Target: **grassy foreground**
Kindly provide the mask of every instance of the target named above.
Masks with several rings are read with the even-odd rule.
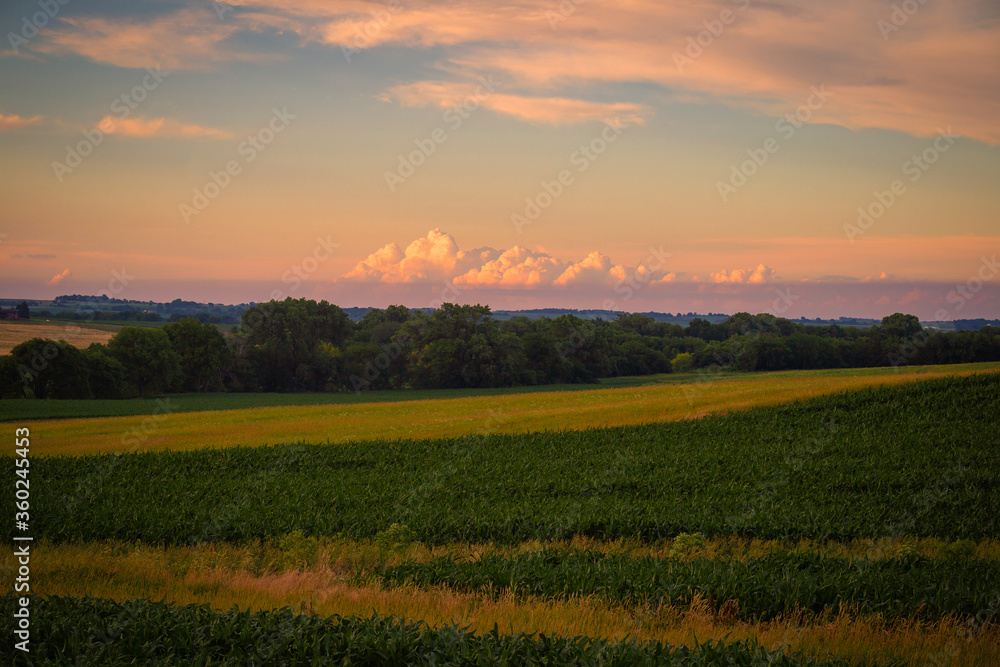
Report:
[[[107,600],[51,597],[38,601],[35,614],[35,632],[41,647],[30,664],[59,664],[69,656],[94,664],[196,665],[219,664],[262,665],[353,664],[432,665],[452,664],[475,665],[673,665],[738,664],[752,666],[843,665],[841,660],[818,660],[765,649],[754,642],[707,642],[689,647],[627,639],[614,642],[577,636],[568,638],[523,633],[501,634],[498,628],[481,635],[456,626],[432,627],[395,618],[301,615],[289,609],[255,612],[234,610],[218,613],[206,606],[178,606],[141,600],[118,603]],[[6,636],[13,634],[13,621],[6,616],[3,625]],[[16,658],[14,664],[29,664]]]
[[[374,613],[424,621],[433,629],[456,624],[487,635],[497,626],[503,634],[534,633],[562,636],[663,642],[694,647],[698,642],[747,640],[771,652],[794,651],[797,665],[806,656],[823,659],[838,655],[849,664],[887,664],[901,658],[911,664],[982,665],[1000,661],[1000,638],[994,616],[926,618],[868,613],[848,606],[821,618],[794,612],[763,620],[727,612],[735,607],[712,601],[708,590],[697,592],[689,604],[651,604],[637,600],[612,600],[602,595],[541,595],[505,585],[471,592],[456,585],[387,587],[357,575],[403,564],[430,563],[442,557],[479,559],[484,556],[538,557],[551,548],[535,542],[512,546],[455,544],[436,548],[364,542],[313,540],[289,535],[275,542],[162,547],[110,542],[56,545],[42,541],[35,554],[34,587],[44,595],[84,597],[95,596],[127,602],[110,618],[94,618],[86,603],[72,603],[86,622],[73,619],[76,641],[104,637],[91,650],[129,650],[132,632],[138,632],[162,651],[185,642],[163,641],[166,631],[152,627],[129,628],[125,647],[115,646],[139,608],[142,623],[162,616],[128,600],[151,599],[177,604],[209,604],[213,610],[289,610],[311,614],[357,616],[362,624]],[[668,542],[654,552],[674,564],[703,566],[736,557],[749,564],[762,555],[810,553],[823,556],[851,553],[874,564],[898,562],[900,547],[946,567],[997,565],[998,543],[986,542],[956,558],[951,542],[905,539],[901,542],[811,543],[764,542],[725,538],[707,541],[699,554],[678,555]],[[648,546],[635,542],[602,543],[579,539],[553,547],[633,557],[641,564],[649,554]],[[218,617],[205,613],[201,625],[218,628]],[[7,551],[0,558],[3,567],[14,562]],[[192,628],[173,636],[191,638]],[[243,628],[252,637],[258,624]]]
[[[154,415],[108,418],[51,420],[32,425],[33,456],[70,455],[76,456],[130,451],[185,450],[265,445],[296,441],[339,443],[354,440],[383,440],[455,437],[478,433],[516,433],[609,427],[684,419],[771,405],[865,387],[895,385],[948,376],[961,376],[1000,369],[1000,363],[836,371],[797,371],[757,374],[751,377],[706,375],[687,383],[572,391],[563,391],[345,405],[289,406],[191,413],[174,412],[168,400]]]
[[[90,663],[193,664],[302,664],[321,652],[327,659],[438,664],[682,664],[870,664],[965,665],[1000,664],[1000,542],[1000,411],[1000,374],[989,373],[875,387],[689,420],[554,432],[489,434],[489,423],[467,435],[433,440],[380,439],[87,456],[40,456],[31,460],[32,576],[34,664]],[[0,571],[16,572],[17,560],[9,550],[0,554]],[[596,391],[628,398],[638,388]],[[32,424],[32,451],[41,445],[41,431]],[[730,380],[696,385],[706,392]],[[573,411],[550,414],[570,423]],[[11,491],[0,504],[13,512]],[[12,634],[8,613],[2,631]]]

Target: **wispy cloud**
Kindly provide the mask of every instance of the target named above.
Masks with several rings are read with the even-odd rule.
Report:
[[[235,38],[238,34],[277,31],[294,36],[291,48],[320,44],[339,55],[341,45],[356,45],[359,33],[367,37],[361,48],[445,49],[438,69],[461,82],[472,72],[494,72],[510,81],[503,94],[491,98],[492,109],[530,122],[551,123],[583,122],[608,111],[586,100],[590,90],[609,83],[655,84],[679,99],[704,99],[780,116],[802,103],[812,85],[826,84],[834,98],[812,117],[812,122],[831,122],[852,128],[879,127],[928,136],[949,125],[964,136],[1000,144],[1000,67],[1000,22],[991,4],[969,0],[922,4],[898,31],[884,39],[877,22],[889,20],[893,8],[881,0],[851,0],[822,6],[798,2],[730,3],[708,0],[679,2],[588,0],[554,30],[540,4],[521,0],[455,2],[411,0],[397,13],[389,15],[381,4],[347,1],[254,0],[232,3],[238,7],[221,21],[208,6],[192,6],[144,20],[86,16],[59,20],[30,45],[41,53],[80,55],[98,62],[133,68],[160,64],[169,69],[208,69],[233,61],[268,62],[284,54],[254,50]],[[674,54],[687,54],[691,41],[727,8],[736,16],[705,48],[690,50],[695,57],[685,67],[678,67]],[[631,100],[619,99],[620,111],[647,117]]]
[[[603,103],[563,97],[544,97],[499,93],[488,93],[479,82],[428,80],[390,87],[379,97],[385,101],[395,101],[405,106],[436,106],[444,109],[457,107],[467,102],[532,123],[558,125],[577,124],[592,121],[606,121],[613,119],[620,124],[643,124],[653,111],[644,105],[631,103]]]
[[[68,268],[59,273],[53,276],[45,284],[48,286],[55,286],[61,283],[73,274]]]
[[[8,115],[0,114],[0,131],[21,129],[22,128],[36,123],[42,120],[42,115],[36,115],[28,118],[17,115]]]
[[[221,129],[190,124],[182,123],[176,120],[161,117],[157,118],[143,118],[139,117],[120,119],[110,116],[105,116],[98,124],[98,128],[106,134],[127,137],[145,138],[158,137],[176,137],[222,139],[232,138],[232,133]]]

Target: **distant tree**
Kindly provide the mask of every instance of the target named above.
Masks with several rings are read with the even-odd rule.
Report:
[[[177,322],[168,323],[163,328],[170,340],[171,346],[178,355],[182,378],[181,383],[181,390],[195,392],[223,391],[225,387],[225,379],[232,370],[235,360],[227,345],[225,338],[218,328],[199,319],[187,317]]]
[[[414,386],[426,388],[489,387],[508,386],[521,382],[525,370],[525,358],[521,341],[515,335],[502,331],[488,306],[445,303],[429,317],[417,317],[406,324],[396,337],[411,343],[412,354],[410,368],[411,380]]]
[[[686,352],[677,354],[671,361],[672,371],[675,373],[682,373],[691,371],[693,368],[694,359],[692,354]]]
[[[125,367],[109,353],[106,347],[99,343],[93,343],[83,351],[88,373],[88,381],[93,398],[104,399],[115,399],[122,398],[125,393]]]
[[[243,313],[239,334],[241,341],[238,346],[241,353],[255,370],[257,378],[264,390],[273,391],[322,390],[335,381],[331,376],[337,369],[329,347],[320,344],[327,343],[340,348],[352,332],[353,324],[343,310],[324,301],[318,302],[304,299],[294,300],[289,297],[282,301],[272,301],[249,308]]]
[[[14,347],[11,352],[19,377],[34,398],[58,398],[62,399],[75,398],[89,398],[91,394],[88,382],[88,371],[86,361],[82,351],[62,340],[58,341],[40,338],[33,338]]]
[[[883,318],[878,328],[880,332],[887,337],[894,337],[902,339],[910,338],[923,330],[919,320],[916,316],[899,313],[895,313]]]
[[[20,319],[30,319],[30,311],[28,305],[25,300],[16,306],[16,311]]]
[[[17,368],[18,364],[12,355],[4,355],[0,357],[0,399],[6,399],[25,398],[25,387],[19,374]]]
[[[124,366],[125,372],[125,385],[128,393],[140,396],[171,391],[176,387],[181,377],[180,359],[172,347],[168,335],[160,328],[124,327],[107,343],[107,351]]]

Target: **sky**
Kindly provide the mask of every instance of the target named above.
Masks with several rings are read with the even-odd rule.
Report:
[[[929,320],[1000,316],[1000,8],[996,0],[846,0],[836,3],[741,0],[382,1],[294,0],[205,1],[7,0],[0,16],[0,298],[46,298],[75,293],[144,300],[237,303],[289,297],[324,299],[342,306],[436,306],[443,302],[484,303],[503,309],[558,307],[671,312],[768,312],[786,317],[877,317],[904,311]]]

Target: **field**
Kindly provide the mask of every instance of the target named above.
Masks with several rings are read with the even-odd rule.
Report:
[[[66,419],[39,422],[35,431],[40,441],[34,455],[87,455],[129,451],[183,450],[270,445],[285,442],[338,443],[353,440],[454,437],[478,433],[515,433],[608,427],[685,419],[775,404],[864,387],[905,384],[920,380],[997,370],[999,363],[952,366],[868,369],[856,371],[795,371],[746,375],[698,376],[664,382],[599,389],[578,388],[574,391],[534,391],[470,392],[461,397],[367,402],[368,394],[327,395],[333,402],[321,405],[286,405],[256,408],[186,412],[184,397],[143,404],[153,414],[89,419]],[[189,401],[197,408],[253,400],[253,395],[226,395]],[[0,410],[7,410],[32,409],[32,401],[0,402]],[[93,402],[63,401],[71,412]],[[407,392],[384,392],[399,397]],[[423,391],[424,396],[441,394]]]
[[[99,661],[170,662],[233,658],[240,644],[271,665],[319,650],[358,661],[380,654],[420,664],[471,656],[486,662],[505,654],[513,664],[629,664],[670,660],[677,664],[925,664],[972,665],[1000,663],[1000,513],[1000,374],[964,367],[897,371],[783,373],[703,382],[641,386],[318,406],[285,406],[126,417],[32,422],[33,589],[49,597],[35,608],[38,634]],[[124,433],[144,434],[147,440],[127,454],[97,453]],[[16,567],[8,550],[0,567]]]
[[[9,354],[12,348],[24,341],[38,337],[56,340],[65,340],[74,346],[84,348],[95,342],[106,343],[120,327],[114,327],[114,331],[96,328],[88,325],[83,326],[79,323],[67,321],[60,323],[38,320],[0,321],[0,355]]]
[[[972,363],[941,366],[892,367],[748,373],[724,371],[681,373],[646,376],[605,378],[590,384],[571,384],[472,389],[398,390],[328,393],[220,393],[174,394],[166,397],[124,400],[79,399],[38,401],[29,399],[10,400],[0,403],[0,422],[81,417],[111,417],[160,414],[164,409],[163,398],[169,398],[170,411],[174,413],[197,412],[217,410],[243,410],[248,408],[397,402],[436,399],[579,391],[671,385],[694,385],[685,390],[690,396],[700,392],[703,384],[720,380],[773,381],[782,378],[802,381],[808,378],[862,378],[885,375],[892,375],[918,379],[926,375],[930,377],[1000,369],[1000,363]],[[859,380],[861,386],[868,386],[866,382]]]

